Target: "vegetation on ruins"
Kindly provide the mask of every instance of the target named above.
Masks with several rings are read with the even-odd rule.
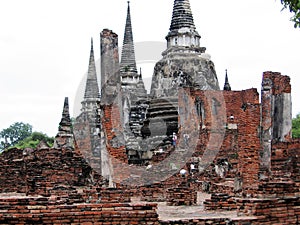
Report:
[[[282,5],[283,3],[284,9],[288,9],[293,15],[290,20],[294,22],[294,27],[297,28],[297,27],[300,28],[300,0],[281,0]]]
[[[295,138],[300,138],[300,112],[294,119],[293,117],[292,124],[292,137]]]
[[[40,132],[33,132],[31,135],[23,140],[19,141],[14,147],[21,149],[30,148],[36,148],[37,145],[42,141],[48,145],[49,147],[53,146],[54,140],[54,138],[53,137],[49,137],[45,134]]]
[[[48,137],[47,135],[40,132],[32,132],[32,125],[31,125],[27,123],[19,122],[15,122],[15,123],[4,129],[0,132],[0,152],[6,149],[8,149],[14,147],[22,149],[29,147],[30,148],[34,148],[41,142],[39,141],[43,141],[46,143],[51,147],[54,141],[54,138]]]

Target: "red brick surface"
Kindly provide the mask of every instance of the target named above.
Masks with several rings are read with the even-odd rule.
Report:
[[[103,225],[130,224],[149,224],[153,225],[158,224],[158,216],[156,212],[157,206],[156,204],[128,204],[122,203],[94,204],[82,204],[62,205],[58,202],[52,202],[45,198],[0,198],[0,223],[3,224],[79,224],[99,224]]]

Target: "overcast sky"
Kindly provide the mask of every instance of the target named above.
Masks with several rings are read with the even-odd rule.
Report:
[[[122,43],[126,16],[127,0],[111,0],[107,1],[99,0],[1,0],[0,5],[0,99],[1,103],[0,120],[0,131],[15,122],[21,122],[30,123],[35,131],[40,131],[52,136],[56,134],[62,111],[64,96],[69,97],[71,114],[73,116],[74,107],[79,86],[88,67],[90,44],[90,37],[94,38],[95,57],[99,59],[99,34],[103,28],[108,28],[119,34],[119,47]],[[231,85],[234,90],[240,90],[255,87],[260,92],[262,73],[270,70],[291,76],[293,104],[293,116],[300,111],[300,105],[297,101],[300,94],[300,68],[299,63],[300,43],[300,29],[296,30],[289,20],[290,15],[287,11],[281,12],[282,7],[279,0],[229,0],[225,1],[195,0],[190,0],[196,27],[201,36],[201,45],[205,47],[211,56],[216,68],[220,86],[223,88],[225,69],[228,69],[229,79]],[[164,44],[172,16],[173,0],[131,0],[131,11],[134,41],[145,46],[152,41]],[[137,56],[138,64],[142,67],[144,77],[149,80],[152,74],[153,56],[149,56],[149,63],[144,60],[148,56],[145,50],[142,56]],[[157,46],[154,50],[161,50]]]

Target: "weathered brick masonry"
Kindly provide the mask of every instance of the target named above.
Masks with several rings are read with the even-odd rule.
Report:
[[[69,205],[43,197],[24,197],[20,198],[0,198],[0,223],[5,224],[75,224],[81,225],[84,224],[114,225],[119,224],[134,224],[139,225],[141,224],[158,225],[158,216],[156,212],[157,204],[132,204],[120,203],[98,204],[91,204],[85,203]]]
[[[0,184],[1,182],[0,190],[2,193],[9,192],[17,192],[35,195],[40,195],[49,196],[61,190],[72,190],[77,187],[84,186],[94,185],[98,182],[100,186],[102,183],[101,177],[88,165],[82,155],[71,149],[48,149],[28,150],[13,149],[7,152],[2,153],[0,160],[1,167],[0,172]]]

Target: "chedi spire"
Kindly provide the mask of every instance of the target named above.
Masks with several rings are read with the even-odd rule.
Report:
[[[84,97],[85,99],[90,98],[94,99],[100,97],[96,71],[94,56],[93,43],[93,39],[91,39],[91,46],[90,55],[88,72],[87,76],[85,92]]]
[[[170,29],[170,31],[177,30],[181,28],[190,28],[195,29],[195,27],[192,13],[190,5],[189,0],[175,0],[174,3],[172,18]]]
[[[231,91],[231,87],[229,83],[227,71],[227,70],[226,68],[225,80],[224,87],[224,91]]]
[[[200,40],[201,36],[199,34],[196,30],[190,5],[189,0],[174,0],[174,3],[171,23],[169,32],[167,36],[166,35],[167,45],[168,49],[166,53],[170,52],[178,51],[182,52],[184,49],[184,52],[197,53],[201,53],[205,52],[205,48],[200,47]]]
[[[54,148],[74,148],[74,138],[73,133],[71,120],[69,112],[69,104],[67,96],[64,101],[64,104],[63,109],[61,122],[59,124],[58,132],[55,138],[54,143]]]
[[[93,39],[91,39],[91,47],[90,54],[88,71],[84,96],[84,100],[81,102],[82,106],[81,110],[84,112],[93,112],[97,107],[98,102],[100,101],[99,86],[98,86],[96,70],[94,56],[93,43]]]
[[[135,56],[134,46],[133,37],[131,20],[130,9],[130,2],[128,1],[127,15],[125,28],[123,44],[121,59],[120,67],[120,71],[123,72],[133,72],[137,73],[136,63]]]

